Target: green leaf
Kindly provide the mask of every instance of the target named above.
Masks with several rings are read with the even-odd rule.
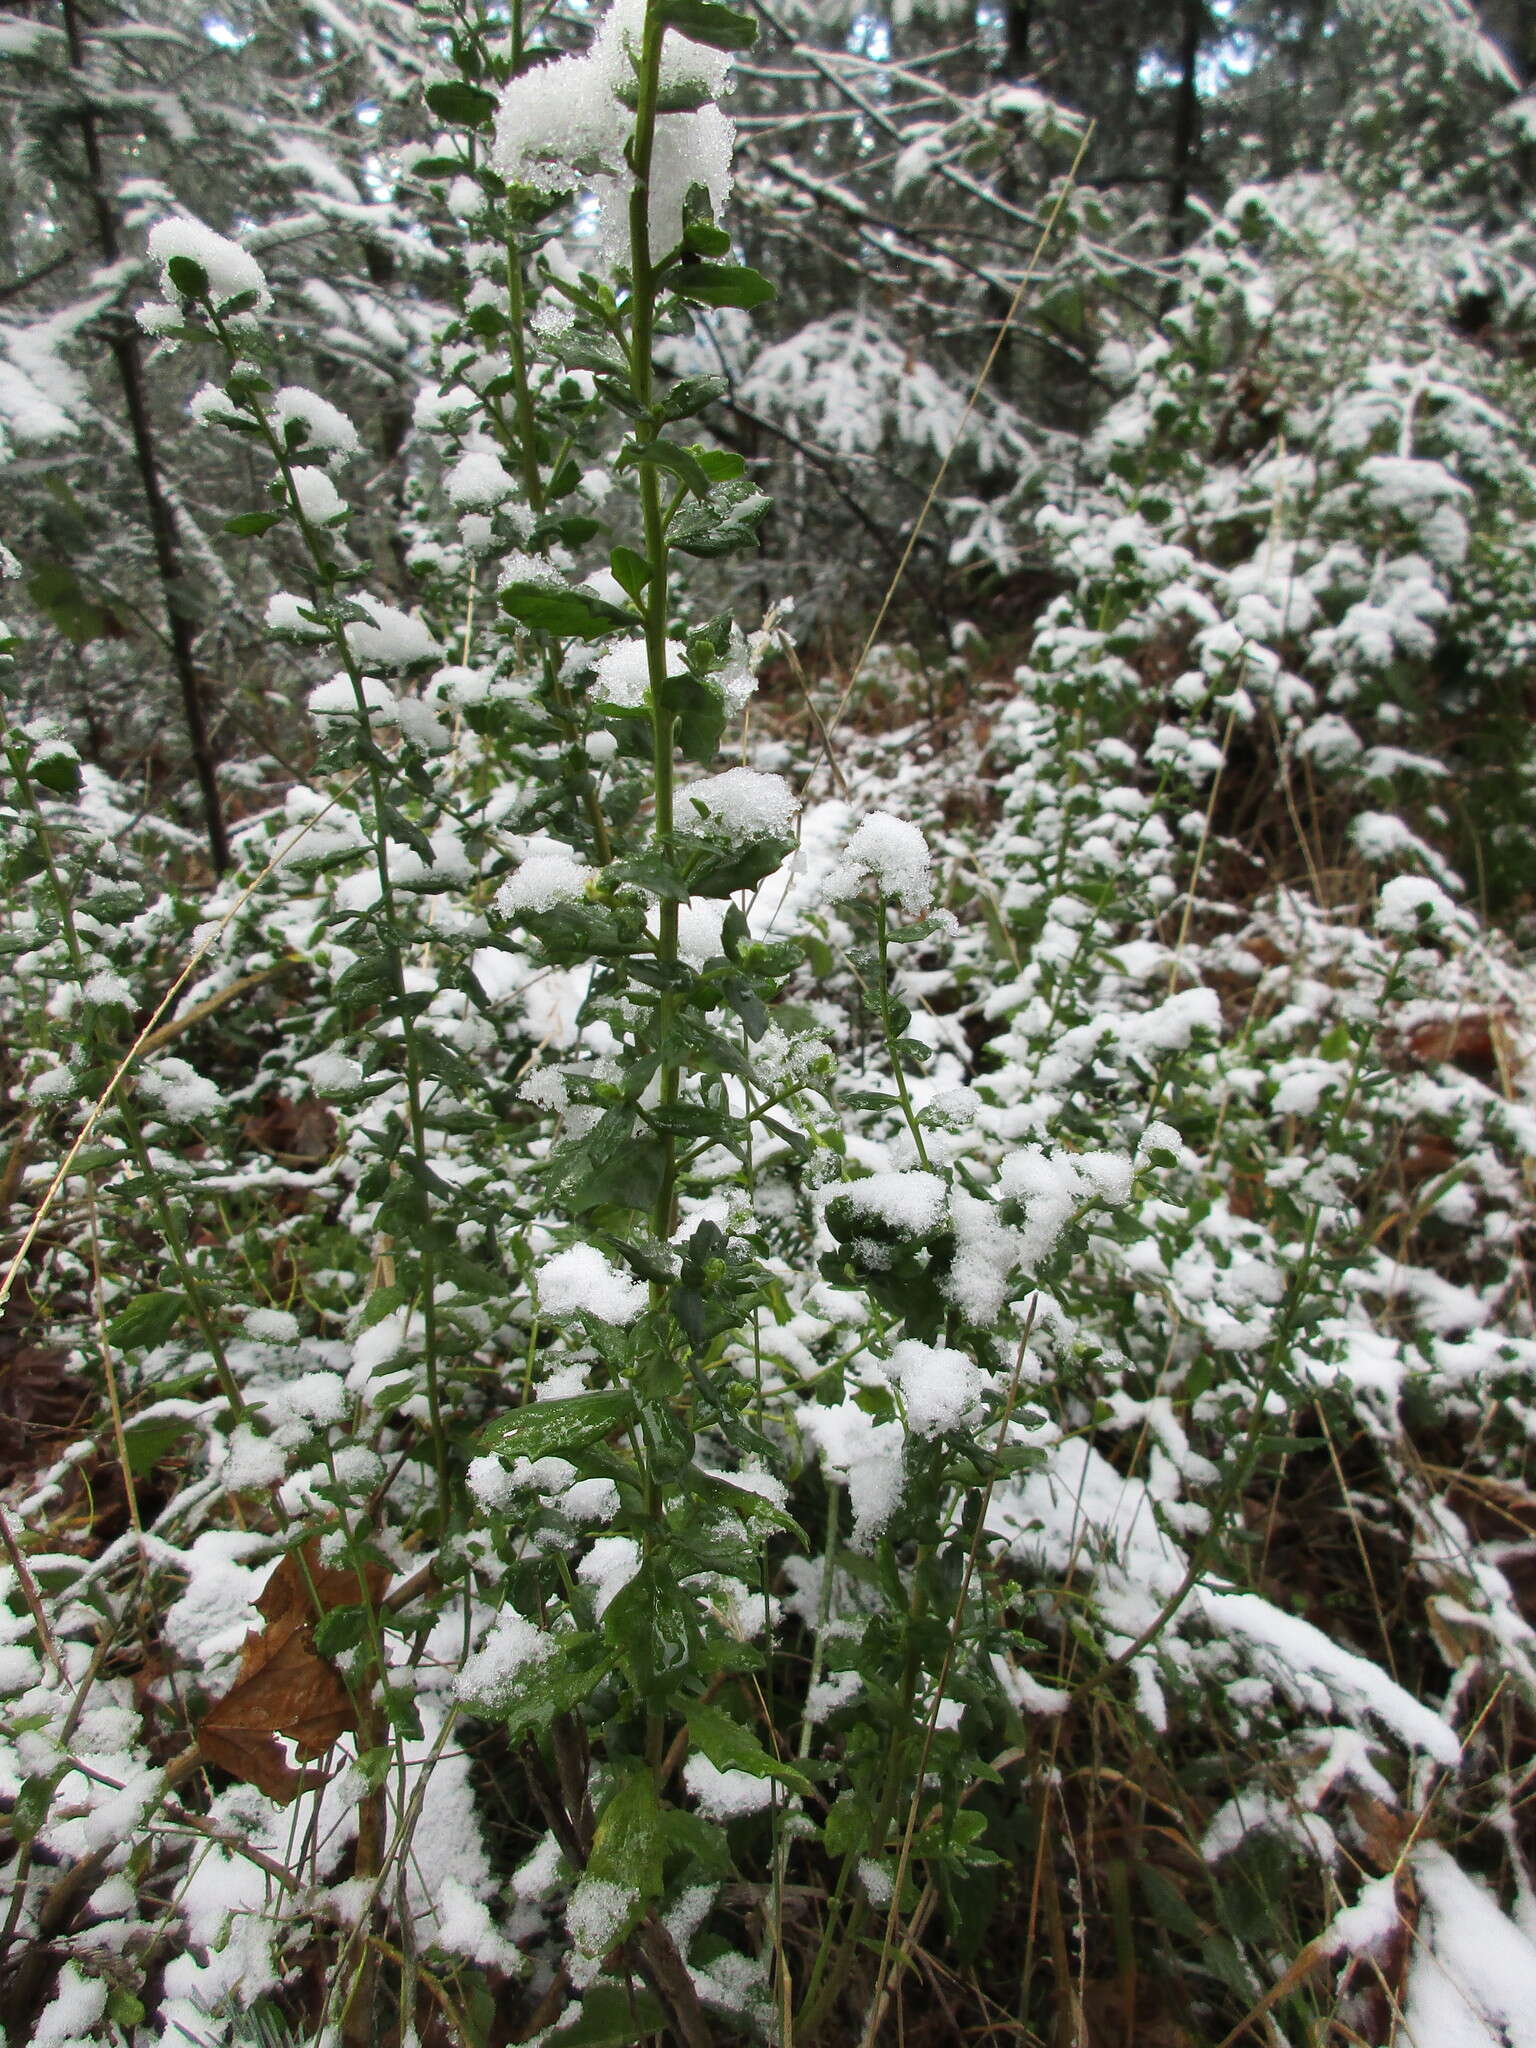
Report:
[[[866,1799],[856,1792],[849,1791],[842,1794],[828,1812],[823,1830],[824,1843],[829,1856],[838,1857],[863,1848],[869,1841],[874,1819],[873,1811]]]
[[[386,1000],[396,994],[394,959],[388,952],[381,951],[364,955],[349,965],[337,979],[333,993],[337,1003],[360,1007]]]
[[[233,517],[224,523],[224,531],[236,537],[250,537],[262,535],[282,520],[283,513],[275,511],[254,511]]]
[[[696,262],[683,265],[669,275],[667,282],[675,295],[689,302],[715,308],[726,307],[751,310],[777,297],[774,285],[756,270],[744,265]]]
[[[755,840],[741,846],[707,844],[702,857],[688,870],[692,895],[720,898],[754,886],[773,873],[793,850],[794,843],[791,839],[775,837]],[[723,991],[731,1001],[731,991]]]
[[[689,219],[684,225],[684,247],[695,257],[710,259],[722,257],[729,253],[731,242],[730,234],[709,219]]]
[[[796,1766],[775,1760],[749,1730],[719,1708],[700,1702],[689,1702],[684,1709],[691,1742],[717,1769],[743,1771],[756,1778],[774,1777],[808,1795],[813,1789],[811,1782]]]
[[[561,2027],[544,2037],[550,2048],[632,2048],[632,2044],[654,2034],[660,2036],[666,2028],[666,2014],[653,1994],[639,1985],[622,1986],[612,1981],[600,1980],[589,1987],[582,1996],[578,2018],[569,2027]]]
[[[635,1764],[622,1776],[599,1816],[585,1873],[590,1879],[616,1886],[631,1898],[626,1922],[615,1938],[622,1939],[662,1891],[664,1843],[662,1814],[650,1770],[642,1764]]]
[[[729,388],[727,380],[721,376],[698,376],[684,379],[672,387],[656,410],[656,415],[663,423],[694,416],[725,395]]]
[[[612,1663],[612,1657],[602,1639],[589,1631],[561,1637],[553,1654],[521,1669],[514,1682],[515,1696],[502,1711],[502,1719],[509,1735],[514,1738],[530,1730],[537,1732],[547,1729],[555,1718],[588,1701]]]
[[[668,532],[669,545],[679,550],[703,558],[719,558],[757,546],[759,526],[772,508],[772,500],[749,479],[741,477],[715,484],[706,503],[689,502],[679,510]]]
[[[509,585],[498,594],[502,608],[526,626],[563,638],[594,639],[605,637],[619,627],[632,628],[636,621],[631,613],[590,593],[557,590],[539,583],[518,583]]]
[[[658,1199],[666,1175],[667,1151],[658,1139],[638,1138],[614,1157],[597,1166],[573,1187],[566,1198],[572,1211],[578,1215],[595,1208],[613,1206],[650,1212]]]
[[[548,1455],[561,1455],[587,1447],[633,1419],[636,1411],[632,1396],[622,1389],[581,1394],[563,1399],[531,1403],[497,1419],[484,1430],[480,1439],[481,1448],[505,1456],[526,1456],[532,1461]]]
[[[367,1615],[364,1607],[354,1605],[330,1609],[322,1615],[315,1625],[313,1638],[315,1648],[322,1657],[333,1658],[355,1647],[365,1639],[367,1632]]]
[[[454,126],[475,127],[490,126],[496,113],[497,101],[492,93],[461,80],[447,80],[428,85],[424,95],[428,106],[438,118]]]
[[[160,1416],[127,1425],[123,1432],[123,1443],[131,1473],[136,1477],[144,1477],[192,1433],[192,1424],[186,1417]]]
[[[46,1821],[58,1780],[63,1774],[62,1768],[57,1774],[35,1775],[24,1778],[16,1794],[9,1818],[11,1832],[17,1841],[23,1843],[30,1841]]]
[[[657,11],[662,22],[692,40],[723,51],[742,52],[752,48],[757,34],[756,23],[750,16],[715,0],[662,0]]]
[[[651,579],[651,567],[644,557],[629,547],[618,545],[612,551],[609,559],[612,572],[627,594],[638,602]]]
[[[107,1327],[108,1341],[114,1350],[123,1351],[136,1348],[149,1349],[161,1344],[170,1336],[187,1305],[185,1295],[175,1291],[157,1290],[140,1295],[114,1317]]]
[[[626,442],[616,464],[618,470],[646,466],[658,468],[674,476],[689,492],[702,501],[708,499],[712,480],[693,452],[661,437],[648,443]]]
[[[737,451],[726,449],[707,449],[695,447],[692,451],[712,484],[734,479],[743,475],[746,470],[746,461]]]
[[[32,601],[67,639],[82,645],[99,638],[121,637],[122,628],[112,613],[97,603],[82,587],[73,567],[63,561],[40,565],[28,579],[27,590]]]
[[[204,267],[191,258],[183,255],[172,255],[166,264],[167,273],[173,285],[185,297],[201,299],[208,295],[209,281]]]

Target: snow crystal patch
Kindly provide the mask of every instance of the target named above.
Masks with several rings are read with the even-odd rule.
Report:
[[[458,510],[491,510],[512,494],[517,485],[494,452],[472,451],[463,455],[445,479],[444,487],[450,503]]]
[[[256,1307],[248,1311],[243,1320],[243,1328],[247,1335],[260,1341],[281,1344],[291,1344],[297,1342],[300,1332],[299,1320],[289,1312],[267,1307]]]
[[[299,510],[306,521],[313,526],[328,526],[346,516],[349,508],[330,478],[323,469],[313,465],[298,465],[291,469],[292,488]]]
[[[486,1453],[471,1460],[466,1469],[466,1480],[469,1490],[483,1510],[494,1513],[505,1507],[519,1491],[511,1474],[497,1456]]]
[[[1489,1891],[1438,1846],[1426,1845],[1414,1852],[1413,1866],[1422,1901],[1422,1912],[1412,1950],[1401,2021],[1404,2040],[1440,2048],[1536,2048],[1536,2008],[1530,1995],[1536,1982],[1536,1945],[1504,1914]]]
[[[264,620],[269,631],[289,637],[307,640],[323,640],[329,637],[329,629],[312,615],[314,607],[309,600],[287,592],[277,592],[270,596],[265,607]]]
[[[566,853],[547,853],[529,855],[502,884],[496,897],[497,907],[509,919],[523,912],[545,912],[563,903],[579,901],[584,897],[593,872]]]
[[[737,845],[759,837],[791,837],[799,802],[781,776],[739,767],[692,782],[679,793],[678,816],[683,831],[713,830]]]
[[[562,1495],[559,1503],[561,1511],[572,1520],[583,1523],[603,1523],[611,1520],[620,1507],[620,1494],[616,1482],[606,1477],[593,1477],[573,1483]]]
[[[38,2016],[31,2037],[35,2048],[72,2048],[90,2034],[105,2011],[109,1987],[106,1976],[86,1976],[75,1962],[67,1960],[60,1969],[54,1994]]]
[[[367,621],[352,620],[344,629],[347,643],[359,660],[391,667],[406,666],[428,660],[440,660],[443,650],[421,620],[366,594],[353,594],[349,600],[369,615]]]
[[[637,1542],[625,1536],[607,1536],[596,1538],[577,1569],[577,1579],[594,1589],[595,1614],[600,1618],[612,1601],[633,1578],[640,1568],[641,1552]]]
[[[1460,1761],[1460,1744],[1450,1726],[1367,1659],[1340,1647],[1311,1624],[1281,1611],[1259,1595],[1219,1592],[1200,1587],[1197,1595],[1209,1621],[1224,1635],[1238,1638],[1260,1654],[1266,1673],[1285,1689],[1295,1691],[1308,1675],[1317,1679],[1341,1709],[1356,1713],[1368,1712],[1410,1747],[1420,1749],[1448,1767]]]
[[[257,296],[252,312],[262,313],[273,303],[260,266],[251,253],[191,217],[175,217],[157,222],[146,239],[149,256],[160,267],[163,293],[170,305],[179,302],[180,293],[170,277],[170,261],[179,257],[198,265],[206,277],[210,297],[216,306],[251,292]]]
[[[435,1945],[452,1954],[461,1955],[481,1965],[515,1975],[521,1973],[523,1962],[521,1951],[493,1923],[487,1906],[456,1876],[449,1871],[436,1876],[434,1907],[436,1922]]]
[[[581,1954],[599,1958],[616,1942],[627,1923],[635,1897],[632,1891],[606,1881],[583,1876],[566,1906],[566,1925],[573,1941]]]
[[[343,455],[355,454],[360,448],[359,436],[353,423],[332,403],[304,387],[290,385],[279,388],[268,401],[268,414],[284,439],[309,451]],[[297,436],[288,435],[290,425],[301,429]]]
[[[648,702],[650,678],[647,643],[641,638],[634,638],[619,643],[605,651],[596,664],[592,693],[597,702],[621,709],[639,709]],[[686,674],[686,662],[681,648],[674,642],[667,642],[666,672],[670,677]]]
[[[136,1086],[166,1121],[184,1123],[216,1114],[223,1105],[223,1098],[216,1085],[199,1074],[183,1059],[162,1055],[144,1063],[136,1077]]]
[[[915,826],[882,810],[865,818],[850,838],[841,864],[824,882],[824,894],[833,902],[857,892],[866,878],[874,878],[883,894],[895,899],[909,914],[920,915],[931,903],[933,884],[930,850],[922,832]]]
[[[947,1195],[946,1183],[938,1176],[924,1170],[878,1172],[856,1181],[836,1184],[823,1191],[824,1200],[837,1199],[847,1203],[857,1215],[866,1216],[912,1236],[926,1236],[936,1230],[943,1216]]]
[[[897,1344],[891,1354],[888,1371],[901,1389],[908,1425],[919,1436],[932,1437],[960,1428],[979,1413],[979,1397],[986,1380],[979,1367],[963,1352],[910,1339]]]
[[[703,1755],[695,1753],[689,1757],[683,1772],[685,1786],[707,1818],[724,1823],[763,1810],[771,1804],[774,1796],[772,1781],[738,1769],[719,1769]]]
[[[622,1273],[594,1246],[576,1245],[548,1259],[539,1270],[535,1282],[540,1310],[555,1319],[585,1312],[608,1324],[625,1327],[645,1311],[649,1297],[647,1285]]]
[[[1327,1954],[1364,1954],[1381,1950],[1395,1934],[1401,1919],[1397,1894],[1396,1873],[1364,1881],[1355,1903],[1337,1913],[1319,1940]]]
[[[555,1639],[508,1607],[500,1610],[479,1648],[468,1658],[454,1681],[455,1694],[464,1702],[487,1713],[499,1712],[511,1701],[520,1673],[550,1657],[556,1647]]]
[[[801,1409],[798,1426],[817,1447],[826,1475],[847,1485],[854,1520],[849,1540],[854,1550],[869,1550],[901,1500],[904,1472],[904,1432],[899,1422],[876,1422],[850,1398],[835,1407],[810,1404]]]
[[[1385,883],[1381,889],[1374,918],[1376,929],[1384,934],[1403,937],[1453,931],[1464,923],[1464,918],[1442,888],[1428,877],[1396,876]]]
[[[502,87],[491,157],[503,177],[549,192],[568,191],[585,182],[598,200],[598,240],[611,260],[627,247],[629,176],[623,153],[633,117],[619,95],[629,90],[644,23],[643,0],[614,0],[587,51],[548,63]],[[717,216],[729,197],[734,124],[708,103],[694,111],[663,114],[656,123],[650,181],[650,254],[657,261],[681,241],[686,192],[697,183],[707,187]],[[731,58],[674,32],[662,44],[661,92],[688,90],[710,101],[724,88]]]

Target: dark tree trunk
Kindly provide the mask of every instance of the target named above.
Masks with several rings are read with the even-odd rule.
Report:
[[[124,398],[167,621],[173,664],[177,676],[190,750],[202,800],[211,861],[217,875],[230,866],[229,844],[194,648],[193,624],[184,607],[175,514],[162,484],[144,384],[137,329],[121,321],[115,324],[109,344]],[[117,226],[107,188],[95,115],[83,86],[79,118],[97,240],[104,263],[112,265],[119,257]],[[75,0],[62,0],[71,69],[80,75],[85,69],[84,45]]]
[[[1200,51],[1206,25],[1204,0],[1182,0],[1179,54],[1179,79],[1176,93],[1170,170],[1168,247],[1175,254],[1183,247],[1189,232],[1189,195],[1200,152],[1201,114],[1197,76]]]

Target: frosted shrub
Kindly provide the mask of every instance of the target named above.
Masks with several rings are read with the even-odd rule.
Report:
[[[1387,1923],[1377,1887],[1411,1865],[1426,1898],[1474,1881],[1419,1834],[1495,1803],[1452,1782],[1499,1697],[1535,1698],[1528,1634],[1494,1548],[1427,1478],[1417,1419],[1466,1449],[1470,1490],[1526,1428],[1533,1339],[1520,1281],[1526,978],[1481,928],[1433,837],[1396,699],[1481,560],[1510,575],[1524,537],[1488,531],[1477,481],[1515,458],[1458,386],[1434,407],[1370,360],[1331,381],[1302,360],[1287,446],[1220,460],[1209,396],[1265,282],[1244,200],[1189,259],[1190,290],[1104,420],[1093,489],[1041,523],[1061,585],[970,769],[924,756],[917,731],[847,744],[837,798],[751,699],[775,626],[709,612],[710,564],[751,564],[770,503],[708,424],[724,380],[661,367],[702,309],[750,314],[773,290],[730,243],[728,77],[753,23],[715,0],[619,0],[562,53],[506,20],[431,12],[433,141],[409,167],[451,300],[421,356],[397,564],[361,555],[365,423],[291,378],[258,257],[178,215],[152,236],[148,330],[205,366],[188,432],[223,437],[254,482],[227,535],[270,563],[269,629],[302,675],[314,773],[254,772],[229,871],[200,902],[158,881],[167,850],[45,723],[7,724],[5,1027],[27,1122],[16,1165],[36,1221],[11,1274],[45,1276],[77,1369],[101,1388],[99,1437],[30,1474],[19,1517],[57,1547],[7,1553],[0,1707],[13,1804],[15,2004],[41,2039],[237,2041],[292,2019],[351,2046],[443,2025],[455,2039],[884,2041],[932,1929],[984,1971],[988,2012],[1038,2010],[1037,1949],[1064,1986],[1148,1916],[1204,2039],[1244,2023],[1276,1960],[1318,1937],[1341,1993]],[[1355,1515],[1360,1460],[1391,1472],[1391,1512],[1349,1538],[1424,1627],[1394,1672],[1359,1613],[1293,1612],[1267,1556],[1298,1467]],[[1248,858],[1224,797],[1237,740],[1307,789],[1309,870],[1245,892],[1212,872]],[[1485,1072],[1464,1060],[1468,1013],[1488,1027]]]

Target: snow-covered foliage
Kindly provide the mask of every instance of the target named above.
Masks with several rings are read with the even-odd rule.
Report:
[[[710,0],[619,0],[595,22],[556,14],[548,45],[444,11],[420,53],[372,43],[379,93],[419,94],[438,130],[385,204],[295,132],[282,157],[319,221],[389,226],[433,279],[377,379],[309,370],[286,322],[298,301],[342,324],[353,287],[291,268],[298,230],[160,195],[135,220],[132,277],[195,446],[219,448],[220,520],[267,565],[239,586],[308,725],[302,762],[252,750],[222,876],[199,872],[195,836],[92,763],[38,678],[5,672],[1,1036],[8,1111],[0,1364],[69,1390],[11,1463],[0,1569],[0,1774],[14,1847],[5,1965],[18,2036],[46,2043],[545,2039],[881,2041],[931,1953],[946,2026],[1078,2038],[1220,2039],[1262,2013],[1272,2038],[1520,2042],[1534,1950],[1523,1778],[1536,1683],[1526,1483],[1536,1345],[1526,1258],[1536,1146],[1536,991],[1528,958],[1529,634],[1515,608],[1536,567],[1531,417],[1518,373],[1456,324],[1474,243],[1518,300],[1521,244],[1332,168],[1242,187],[1182,256],[1156,318],[1109,293],[1094,319],[1101,402],[1067,480],[1062,430],[904,353],[898,313],[865,305],[749,339],[769,286],[730,243],[728,78],[750,104],[752,20]],[[1051,590],[1016,658],[956,632],[937,661],[972,701],[938,717],[928,651],[881,647],[842,692],[807,677],[800,613],[757,555],[778,462],[734,447],[727,401],[852,466],[957,463],[942,546],[979,594],[1028,562]],[[893,205],[1076,148],[1083,126],[1029,86],[875,100],[851,15],[836,88],[880,134]],[[18,459],[100,433],[67,324],[6,332],[0,413]],[[761,226],[795,181],[757,136],[745,217]],[[394,505],[378,505],[381,413],[409,446]],[[720,338],[740,351],[734,390],[707,365]]]

